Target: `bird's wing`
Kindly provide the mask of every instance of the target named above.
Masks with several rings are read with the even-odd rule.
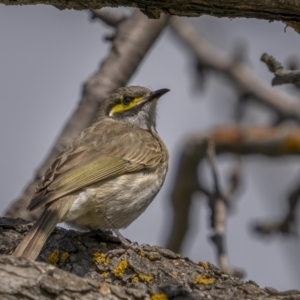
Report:
[[[124,174],[152,168],[158,165],[161,161],[161,152],[160,143],[149,133],[140,135],[138,131],[128,132],[121,130],[119,132],[115,131],[113,141],[103,139],[97,142],[93,141],[92,144],[88,143],[80,146],[74,147],[66,153],[65,152],[57,158],[48,170],[40,183],[32,200],[28,207],[30,211],[40,206],[47,204],[59,198],[101,181]]]

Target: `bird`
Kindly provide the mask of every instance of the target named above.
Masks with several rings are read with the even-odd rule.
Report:
[[[168,169],[169,154],[165,145],[156,130],[156,115],[158,99],[171,90],[167,89],[161,89],[153,91],[145,87],[137,86],[127,86],[118,89],[102,102],[94,122],[76,137],[54,161],[45,173],[35,192],[27,209],[32,210],[43,205],[44,209],[42,214],[33,225],[28,233],[15,250],[13,255],[24,257],[30,260],[35,260],[57,224],[63,222],[77,229],[90,231],[99,230],[113,230],[120,239],[121,243],[126,246],[128,242],[117,230],[127,227],[144,212],[160,190],[164,182]]]

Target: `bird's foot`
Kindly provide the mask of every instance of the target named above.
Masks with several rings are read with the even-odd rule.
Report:
[[[124,249],[113,249],[107,252],[106,255],[108,257],[125,254],[126,251],[130,249],[136,252],[138,252],[142,251],[139,245],[135,242],[133,243],[129,240],[124,237],[123,236],[117,229],[113,229],[114,233],[118,236],[117,237],[123,248]]]

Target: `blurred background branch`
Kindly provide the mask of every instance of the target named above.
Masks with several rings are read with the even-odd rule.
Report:
[[[259,102],[275,111],[280,116],[287,118],[296,119],[300,122],[300,102],[294,97],[284,92],[274,89],[269,85],[261,80],[244,62],[235,59],[224,53],[220,50],[213,46],[200,36],[196,29],[191,24],[184,20],[179,18],[172,18],[171,27],[175,35],[181,43],[183,43],[195,56],[199,67],[200,66],[202,70],[211,70],[222,75],[232,83],[236,89],[240,97],[246,96],[249,98]]]
[[[190,211],[192,196],[197,192],[203,191],[198,182],[198,168],[206,155],[208,141],[214,144],[215,149],[217,155],[228,153],[242,155],[263,155],[272,157],[276,157],[286,155],[300,155],[300,128],[296,127],[292,128],[283,126],[279,127],[250,127],[232,126],[212,130],[205,134],[194,134],[187,137],[182,149],[172,190],[172,201],[174,214],[171,233],[168,240],[167,247],[173,251],[180,252],[186,235],[189,229]],[[221,258],[224,253],[224,238],[219,236],[225,232],[225,225],[226,209],[224,196],[220,195],[220,190],[216,174],[214,170],[215,192],[211,195],[206,192],[205,195],[212,199],[209,203],[212,213],[212,228],[217,232],[212,238],[218,249],[218,259],[224,271],[230,270],[231,273],[236,275],[235,271],[229,268],[226,257],[222,259],[227,263],[221,263]],[[298,200],[297,191],[293,198],[291,207],[294,211]],[[211,162],[213,155],[209,154]],[[211,164],[215,170],[215,163]],[[220,227],[216,230],[218,223]],[[289,211],[289,220],[291,214]],[[222,210],[221,214],[218,210]],[[213,218],[217,215],[217,219]],[[218,221],[222,218],[222,222]]]
[[[272,80],[272,84],[273,86],[277,85],[290,83],[295,84],[300,82],[300,70],[289,70],[283,67],[281,63],[277,61],[274,57],[269,55],[266,53],[264,53],[261,58],[261,61],[265,63],[267,66],[270,72],[274,73],[275,77]]]

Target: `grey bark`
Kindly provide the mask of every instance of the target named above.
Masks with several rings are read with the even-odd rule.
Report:
[[[273,288],[262,289],[253,281],[244,282],[221,271],[212,264],[200,262],[196,263],[173,252],[164,248],[145,245],[140,246],[140,253],[129,250],[122,254],[114,254],[108,261],[103,256],[108,250],[120,248],[117,244],[101,242],[98,235],[93,237],[83,234],[78,236],[76,232],[58,228],[53,232],[39,258],[42,262],[30,262],[23,258],[16,258],[9,255],[27,232],[30,225],[24,221],[2,218],[0,222],[0,276],[1,280],[0,289],[0,299],[90,299],[150,299],[154,300],[177,299],[292,299],[300,299],[300,291],[279,292]]]
[[[300,12],[300,5],[298,0],[284,0],[280,1],[274,0],[232,0],[228,1],[216,0],[201,0],[187,1],[181,0],[163,1],[151,0],[143,1],[117,0],[113,1],[99,0],[72,0],[68,1],[58,0],[1,0],[0,2],[9,5],[47,4],[55,6],[60,9],[75,9],[80,10],[88,8],[97,9],[107,6],[112,7],[126,6],[139,8],[150,17],[154,18],[158,18],[161,13],[166,13],[174,15],[195,17],[204,14],[220,17],[228,17],[232,18],[239,17],[255,18],[259,19],[276,20],[295,22],[299,22]]]

